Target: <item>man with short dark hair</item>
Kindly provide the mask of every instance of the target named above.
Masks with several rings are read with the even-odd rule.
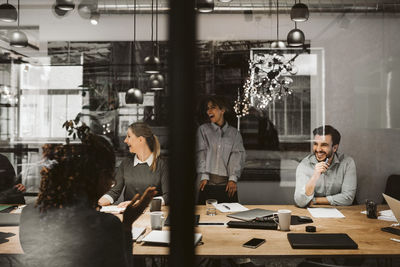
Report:
[[[339,132],[333,127],[329,125],[325,125],[314,129],[313,154],[309,155],[301,161],[296,170],[296,187],[294,197],[295,203],[300,207],[304,207],[310,204],[351,205],[355,196],[357,184],[356,169],[354,161],[351,157],[337,153],[341,137]]]

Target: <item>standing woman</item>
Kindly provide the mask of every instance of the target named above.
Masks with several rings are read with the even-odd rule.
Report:
[[[228,108],[223,98],[216,96],[212,96],[206,99],[206,108],[205,112],[209,121],[210,122],[202,124],[198,129],[197,136],[197,169],[198,179],[200,179],[198,204],[204,204],[206,199],[214,198],[221,202],[238,202],[237,189],[237,182],[244,167],[245,157],[245,150],[240,132],[235,128],[229,125],[225,119],[225,114]]]
[[[112,204],[119,198],[125,186],[124,197],[123,195],[124,202],[120,203],[118,207],[125,207],[129,204],[129,200],[138,193],[142,195],[146,188],[150,186],[156,187],[161,197],[163,204],[168,204],[168,169],[165,161],[160,158],[160,145],[158,139],[153,133],[151,129],[146,123],[140,122],[132,123],[128,128],[127,135],[124,141],[128,146],[132,156],[122,161],[118,169],[116,176],[116,183],[114,187],[99,199],[99,205],[104,206]]]

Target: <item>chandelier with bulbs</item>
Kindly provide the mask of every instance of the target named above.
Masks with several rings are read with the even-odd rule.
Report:
[[[287,59],[281,50],[286,48],[286,44],[279,39],[279,2],[276,1],[277,36],[275,41],[271,42],[271,47],[275,51],[271,53],[262,53],[258,51],[251,51],[251,59],[249,62],[249,74],[243,86],[243,94],[240,93],[240,88],[238,88],[238,96],[234,106],[234,110],[238,119],[238,128],[239,130],[240,118],[248,114],[251,107],[261,110],[266,109],[270,103],[281,100],[292,94],[290,87],[294,80],[288,76],[297,74],[298,70],[293,61],[299,56],[298,52],[294,57]],[[291,20],[295,22],[295,29],[291,30],[287,37],[287,44],[291,47],[303,47],[305,39],[304,33],[297,28],[297,22],[303,22],[308,20],[309,16],[309,11],[307,5],[300,3],[295,0],[295,4],[291,10]]]
[[[237,115],[242,117],[248,114],[250,106],[259,109],[266,109],[272,101],[273,102],[282,99],[293,93],[289,86],[294,82],[288,75],[295,75],[298,70],[294,62],[298,55],[298,54],[287,60],[283,54],[275,53],[270,54],[262,53],[255,53],[253,57],[249,62],[249,75],[243,86],[243,94],[241,98],[240,90],[238,90],[238,98],[235,102],[234,109]]]

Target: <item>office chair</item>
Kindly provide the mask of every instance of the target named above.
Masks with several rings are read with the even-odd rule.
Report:
[[[386,183],[385,194],[390,196],[396,199],[400,199],[400,175],[396,175],[394,174],[389,176]],[[385,200],[383,200],[383,203],[386,204]]]

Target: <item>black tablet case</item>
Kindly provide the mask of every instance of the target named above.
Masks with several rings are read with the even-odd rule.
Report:
[[[323,233],[312,233],[308,234],[304,233],[288,233],[287,237],[293,249],[357,249],[358,245],[346,234],[342,233],[331,233],[327,234]]]

